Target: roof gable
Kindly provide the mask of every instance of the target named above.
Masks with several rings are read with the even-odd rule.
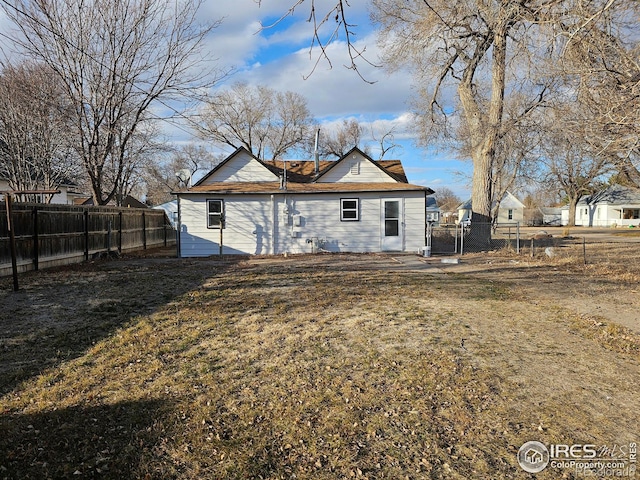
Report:
[[[516,197],[507,190],[503,196],[500,202],[500,208],[514,209],[521,208],[525,207],[523,203]],[[457,210],[472,210],[472,201],[473,200],[469,199],[465,202],[464,202],[457,207]],[[495,202],[493,202],[492,206],[495,206]]]
[[[359,183],[397,183],[401,181],[397,178],[388,170],[374,161],[367,155],[356,147],[346,154],[323,171],[318,176],[315,180],[316,183],[338,183],[342,182]],[[393,167],[397,169],[398,164]]]
[[[601,191],[589,196],[585,196],[580,199],[579,204],[584,205],[606,204],[615,205],[636,205],[640,204],[640,189],[631,187],[626,187],[618,184],[614,184]]]
[[[208,185],[217,182],[272,182],[278,180],[278,175],[272,171],[269,167],[255,157],[245,147],[240,147],[193,186],[200,185]]]
[[[512,208],[510,209],[517,208],[524,208],[524,204],[516,197],[511,193],[507,191],[500,202],[500,207],[503,208]]]

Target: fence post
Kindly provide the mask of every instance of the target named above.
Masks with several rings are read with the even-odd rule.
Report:
[[[166,213],[165,216],[161,217],[163,218],[162,223],[163,227],[164,245],[165,248],[167,245],[167,232]]]
[[[6,206],[7,224],[9,236],[11,259],[12,265],[13,283],[13,287],[14,291],[18,291],[19,289],[17,265],[17,259],[15,234],[13,226],[12,205],[12,193],[8,192],[4,194],[5,198]]]
[[[455,243],[454,252],[456,255],[458,252],[458,226],[454,224],[454,239]]]
[[[84,257],[85,255],[85,261],[89,261],[89,212],[88,208],[85,208],[83,213],[84,227],[84,234],[85,252]]]
[[[118,239],[118,252],[121,253],[122,251],[122,237],[123,229],[122,225],[123,221],[123,214],[121,210],[118,215],[119,217]]]
[[[587,265],[586,248],[586,237],[583,237],[583,255],[584,265]]]
[[[520,252],[520,222],[517,222],[516,225],[516,253],[519,254]]]
[[[460,240],[461,238],[460,247],[460,255],[463,255],[464,253],[464,227],[461,222],[459,225],[460,227]]]
[[[531,258],[535,257],[534,256],[534,238],[531,238]]]
[[[111,245],[112,227],[112,223],[111,219],[108,220],[107,235],[107,253],[110,253],[111,249]]]
[[[146,221],[145,212],[142,212],[142,216],[143,236],[143,249],[146,250],[147,248],[146,228]]]
[[[33,247],[33,251],[34,259],[33,258],[34,266],[34,270],[37,271],[39,270],[39,247],[38,216],[38,210],[37,206],[34,206],[32,211],[33,213],[33,243],[34,243]]]

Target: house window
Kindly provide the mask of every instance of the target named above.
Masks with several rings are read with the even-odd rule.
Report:
[[[341,199],[341,221],[359,221],[359,199]]]
[[[217,229],[224,228],[224,201],[220,199],[213,200],[207,200],[207,228]]]
[[[623,219],[639,219],[640,217],[640,209],[623,209]]]
[[[513,211],[514,210],[510,209],[508,211],[508,218],[509,220],[513,220]]]

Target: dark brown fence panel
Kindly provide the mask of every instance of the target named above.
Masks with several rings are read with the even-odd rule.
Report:
[[[23,271],[82,261],[102,252],[115,251],[130,251],[175,244],[176,234],[163,210],[105,207],[83,207],[77,206],[15,203],[12,208],[12,224],[15,235],[16,255],[19,270]],[[6,210],[4,202],[0,207],[0,275],[11,275],[11,259]]]

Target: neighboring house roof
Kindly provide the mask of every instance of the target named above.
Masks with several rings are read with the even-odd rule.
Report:
[[[592,195],[585,195],[579,200],[578,205],[592,205],[600,203],[605,203],[613,205],[640,205],[640,189],[632,187],[628,187],[617,184],[614,184]]]
[[[500,202],[500,208],[523,208],[526,206],[515,196],[511,192],[507,191]]]
[[[524,204],[516,197],[514,195],[507,191],[503,196],[500,202],[500,206],[503,208],[524,208]],[[461,204],[457,207],[457,210],[472,210],[472,200],[470,199],[465,202]]]
[[[563,208],[559,207],[540,207],[539,209],[542,214],[545,215],[560,215],[562,211]]]
[[[427,196],[426,199],[426,205],[427,209],[431,209],[434,210],[439,209],[436,198],[432,196]]]
[[[465,202],[464,202],[457,207],[456,210],[471,210],[472,208],[472,200],[470,199]]]
[[[122,207],[133,208],[148,208],[148,205],[141,202],[130,195],[127,195],[124,199],[121,204]],[[77,198],[73,200],[75,205],[89,206],[93,206],[94,202],[92,197],[87,198]],[[116,204],[115,200],[111,200],[108,205],[112,206]]]

